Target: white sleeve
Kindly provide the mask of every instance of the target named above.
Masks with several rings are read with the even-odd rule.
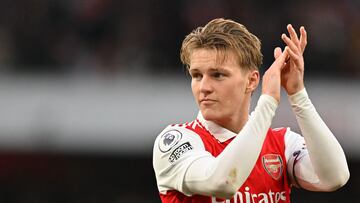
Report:
[[[285,155],[287,162],[287,170],[291,184],[297,187],[301,187],[304,181],[308,183],[315,184],[319,183],[319,180],[315,172],[310,160],[308,151],[305,142],[304,138],[299,134],[292,131],[288,128],[285,137]]]
[[[293,95],[289,96],[289,100],[295,115],[305,141],[308,153],[303,155],[295,166],[295,176],[301,180],[300,185],[303,188],[315,191],[332,191],[337,189],[345,184],[349,178],[349,172],[344,152],[336,138],[329,129],[319,115],[310,100],[305,89]]]
[[[164,193],[169,190],[176,190],[185,193],[183,186],[183,182],[186,170],[192,162],[202,157],[213,157],[210,153],[206,151],[201,138],[192,131],[183,127],[173,126],[168,126],[156,138],[153,150],[153,164],[159,192]]]

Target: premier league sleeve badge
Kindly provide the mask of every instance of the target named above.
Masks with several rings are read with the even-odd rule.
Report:
[[[171,130],[166,132],[165,132],[161,137],[158,144],[159,146],[160,151],[165,153],[172,149],[181,139],[182,138],[182,134],[180,131],[176,130]]]

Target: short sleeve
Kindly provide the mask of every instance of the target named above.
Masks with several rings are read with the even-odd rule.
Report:
[[[287,162],[287,168],[289,176],[290,179],[293,184],[299,185],[295,176],[295,166],[299,160],[301,160],[304,156],[308,156],[308,150],[307,150],[305,141],[304,137],[299,134],[292,131],[291,131],[289,127],[285,135],[285,155]]]
[[[285,156],[288,162],[291,158],[292,159],[297,156],[301,156],[300,157],[306,154],[307,154],[307,150],[305,141],[304,137],[299,134],[294,132],[289,129],[288,127],[285,136]]]
[[[313,184],[319,184],[319,178],[316,173],[310,158],[308,150],[307,150],[304,137],[296,133],[289,131],[285,137],[286,149],[288,156],[287,160],[289,161],[287,165],[288,169],[289,177],[292,183],[301,188],[299,181],[308,183]]]
[[[200,137],[193,131],[184,127],[174,126],[167,126],[157,137],[154,144],[153,153],[153,165],[155,172],[159,192],[165,194],[169,190],[176,190],[186,194],[183,184],[186,171],[191,164],[191,163],[200,158],[213,155],[206,151],[203,143]]]

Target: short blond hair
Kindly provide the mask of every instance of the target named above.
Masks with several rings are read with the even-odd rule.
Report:
[[[211,21],[203,27],[198,27],[189,34],[186,37],[183,41],[180,53],[180,57],[183,64],[189,68],[190,64],[190,57],[193,51],[197,49],[210,49],[215,50],[225,58],[227,51],[233,51],[237,57],[238,62],[241,68],[249,70],[253,69],[258,70],[262,64],[263,56],[261,52],[261,43],[258,38],[247,30],[245,26],[232,20],[220,18],[218,18]]]

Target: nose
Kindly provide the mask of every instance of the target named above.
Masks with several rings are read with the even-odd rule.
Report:
[[[200,92],[206,94],[208,94],[212,92],[213,90],[213,89],[212,85],[211,80],[209,77],[205,76],[204,75],[200,82]]]

